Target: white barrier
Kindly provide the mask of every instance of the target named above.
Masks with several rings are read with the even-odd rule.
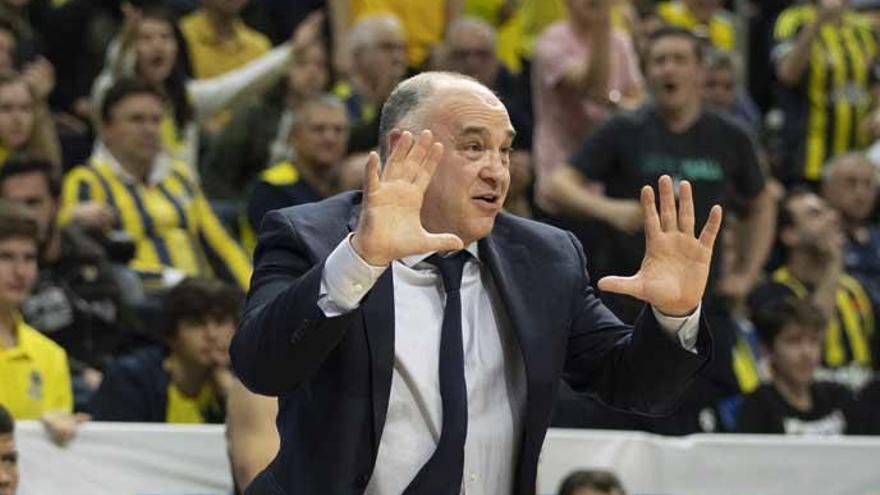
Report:
[[[611,469],[618,473],[631,494],[704,495],[880,495],[880,438],[788,438],[779,436],[699,435],[683,438],[669,438],[630,432],[571,430],[550,430],[539,465],[539,494],[553,494],[563,477],[572,470],[587,467]],[[222,426],[175,426],[156,424],[91,423],[83,425],[77,439],[67,448],[58,448],[49,443],[38,423],[24,421],[17,424],[16,436],[19,449],[22,481],[18,495],[227,495],[232,490]]]

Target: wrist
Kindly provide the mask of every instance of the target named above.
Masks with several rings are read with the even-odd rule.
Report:
[[[364,248],[360,241],[362,236],[355,233],[349,238],[349,243],[356,255],[361,258],[362,261],[373,267],[385,267],[389,265],[391,261],[379,256],[374,255]]]

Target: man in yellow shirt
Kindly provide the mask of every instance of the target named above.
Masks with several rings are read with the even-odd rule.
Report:
[[[71,414],[73,403],[71,383],[66,353],[62,348],[24,322],[19,313],[20,306],[30,293],[37,276],[38,230],[36,221],[20,207],[6,203],[0,203],[0,375],[2,382],[0,389],[0,402],[16,419],[42,419],[54,440],[64,443],[72,438],[76,428],[76,420]]]
[[[247,5],[247,0],[202,0],[202,8],[181,19],[180,26],[187,43],[194,77],[198,80],[215,77],[242,66],[269,51],[271,43],[268,37],[244,24],[240,16],[241,11]]]

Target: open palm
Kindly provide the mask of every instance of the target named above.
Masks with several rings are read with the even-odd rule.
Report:
[[[443,144],[434,142],[433,134],[426,130],[416,139],[408,132],[403,133],[393,149],[380,174],[378,154],[371,153],[366,169],[363,206],[358,226],[352,241],[353,247],[364,260],[374,266],[384,266],[394,260],[411,255],[439,251],[454,251],[464,248],[461,239],[452,234],[433,234],[426,231],[421,222],[421,210],[425,192],[443,155]]]
[[[653,306],[662,313],[669,316],[684,316],[692,313],[700,303],[706,287],[714,243],[721,226],[722,211],[720,206],[714,205],[698,239],[694,233],[695,219],[691,184],[683,180],[680,189],[680,204],[677,212],[670,176],[664,175],[659,179],[660,207],[659,216],[655,203],[654,190],[646,185],[641,192],[641,201],[644,212],[644,227],[646,238],[646,252],[639,271],[631,277],[605,277],[599,281],[599,288],[604,291],[624,294],[640,299]]]

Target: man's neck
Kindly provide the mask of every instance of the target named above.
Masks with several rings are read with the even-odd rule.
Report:
[[[329,197],[332,193],[331,175],[330,171],[332,167],[326,167],[322,165],[316,165],[313,161],[305,160],[298,160],[296,163],[297,170],[304,180],[324,196]]]
[[[384,102],[393,87],[384,87],[381,80],[372,80],[359,73],[353,73],[350,81],[354,92],[364,98],[369,102],[375,105],[378,105]]]
[[[658,110],[670,131],[674,133],[682,133],[686,131],[699,119],[702,114],[703,109],[700,103],[686,105],[678,109],[664,108],[658,106]]]
[[[0,306],[0,347],[8,348],[15,347],[18,343],[18,339],[16,327],[15,309]]]
[[[49,238],[44,246],[42,254],[44,261],[49,264],[57,262],[60,258],[62,253],[61,250],[61,229],[56,225],[52,225]]]
[[[187,363],[173,354],[169,359],[171,380],[177,389],[184,395],[188,397],[196,397],[199,393],[204,385],[210,378],[210,368]]]
[[[809,383],[798,383],[778,376],[773,379],[773,384],[776,389],[789,405],[802,412],[809,411],[813,406],[812,396]]]
[[[150,172],[154,164],[154,160],[147,163],[142,163],[137,160],[131,160],[123,158],[121,154],[108,147],[107,148],[114,160],[118,163],[121,168],[139,182],[146,183]]]
[[[817,257],[801,251],[794,250],[789,253],[785,266],[789,271],[797,280],[806,285],[812,287],[816,287],[822,280],[826,272],[827,261],[821,259],[817,259]]]
[[[205,9],[205,13],[209,23],[215,36],[219,40],[226,40],[235,36],[235,22],[238,18],[234,16],[228,16],[215,10],[209,9]]]

